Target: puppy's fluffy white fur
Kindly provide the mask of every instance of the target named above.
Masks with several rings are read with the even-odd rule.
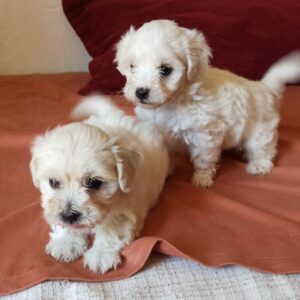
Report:
[[[83,255],[85,266],[94,272],[105,272],[112,268],[116,268],[120,261],[120,252],[123,247],[139,235],[148,211],[157,201],[164,184],[169,168],[169,159],[167,147],[162,135],[152,124],[138,120],[134,117],[126,116],[108,100],[98,96],[91,96],[76,108],[73,115],[82,116],[92,115],[88,120],[55,128],[44,135],[36,138],[32,147],[32,159],[30,165],[34,184],[40,190],[42,197],[42,205],[45,218],[52,228],[50,235],[50,240],[46,248],[46,252],[59,260],[66,262],[72,261]],[[95,235],[95,239],[91,248],[87,250],[89,234]]]
[[[280,120],[279,109],[280,99],[285,82],[292,83],[300,78],[300,52],[296,52],[282,59],[272,66],[261,81],[251,81],[224,70],[211,67],[209,63],[211,52],[202,33],[198,31],[180,27],[174,22],[166,20],[156,20],[145,24],[137,30],[132,27],[122,38],[117,45],[116,60],[118,70],[126,77],[127,81],[124,90],[125,97],[136,105],[136,114],[141,119],[150,120],[160,125],[164,132],[171,148],[178,149],[178,143],[182,143],[187,146],[194,166],[194,171],[192,183],[206,187],[213,185],[213,179],[222,149],[237,148],[244,149],[248,162],[245,169],[249,174],[261,175],[269,173],[272,168],[277,146],[277,128]],[[137,90],[141,88],[148,91],[148,95],[141,99],[137,96]]]

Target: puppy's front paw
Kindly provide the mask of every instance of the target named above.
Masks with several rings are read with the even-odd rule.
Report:
[[[87,251],[84,255],[84,266],[93,272],[99,272],[103,274],[104,273],[111,269],[116,269],[117,267],[121,262],[121,258],[119,254],[119,252],[113,251],[105,251],[100,248],[96,247],[93,247]]]
[[[74,237],[72,240],[68,239],[61,238],[51,239],[47,245],[46,248],[46,253],[50,255],[56,259],[60,261],[66,262],[70,262],[75,260],[82,256],[87,247],[86,246],[86,241],[84,238],[80,237]]]
[[[207,188],[213,185],[214,181],[213,180],[213,173],[209,171],[201,170],[195,170],[192,179],[192,184],[196,186],[201,186]]]
[[[267,159],[258,159],[256,160],[250,161],[246,166],[246,172],[253,175],[265,175],[271,172],[271,171],[273,167],[273,162]]]

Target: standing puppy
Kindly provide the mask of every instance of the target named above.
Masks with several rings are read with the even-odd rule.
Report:
[[[74,112],[78,115],[95,115],[82,123],[74,123],[56,128],[37,138],[34,142],[32,149],[32,159],[30,165],[34,185],[39,189],[42,195],[42,204],[45,219],[51,226],[50,240],[46,247],[46,252],[59,260],[66,262],[72,261],[83,255],[84,259],[84,265],[92,271],[103,273],[112,268],[116,268],[120,261],[120,252],[123,247],[139,235],[148,211],[157,201],[162,190],[169,168],[169,158],[167,148],[160,132],[151,123],[140,121],[133,117],[127,116],[105,99],[94,96],[78,106]],[[92,247],[87,250],[88,237],[91,233],[95,237]]]
[[[271,67],[261,81],[251,81],[224,70],[213,68],[208,64],[212,53],[201,32],[180,27],[176,23],[166,20],[156,20],[145,24],[136,31],[132,26],[117,45],[116,61],[118,70],[126,77],[127,81],[124,90],[125,96],[136,105],[136,113],[140,119],[150,120],[160,125],[172,147],[173,142],[182,142],[187,145],[194,168],[192,183],[206,187],[212,186],[218,162],[222,149],[241,148],[245,150],[248,161],[246,171],[251,174],[258,175],[268,174],[271,170],[276,153],[278,135],[277,130],[280,118],[279,111],[280,98],[285,83],[294,81],[300,78],[300,53],[296,52],[284,58]]]

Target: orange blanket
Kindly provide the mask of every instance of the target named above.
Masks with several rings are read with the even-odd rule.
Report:
[[[187,159],[180,158],[180,165],[175,174],[167,182],[159,203],[150,213],[141,237],[123,250],[123,265],[118,270],[102,275],[94,274],[84,269],[81,260],[69,264],[61,263],[46,255],[44,250],[48,237],[49,228],[42,218],[38,191],[33,187],[28,166],[30,158],[29,146],[34,136],[60,123],[67,123],[70,110],[81,97],[75,93],[88,79],[88,74],[75,74],[16,76],[0,76],[0,236],[0,294],[6,294],[20,290],[47,279],[63,279],[93,281],[111,280],[128,277],[141,269],[153,249],[169,255],[174,255],[189,258],[210,266],[237,264],[261,270],[277,273],[300,272],[300,130],[300,87],[288,87],[283,102],[279,149],[276,165],[271,175],[263,177],[253,177],[244,172],[244,163],[235,152],[224,153],[214,187],[209,189],[197,188],[188,183],[193,170]]]

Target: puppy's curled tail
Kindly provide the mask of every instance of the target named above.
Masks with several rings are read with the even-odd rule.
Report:
[[[285,56],[271,66],[262,79],[262,82],[269,87],[272,91],[280,96],[284,90],[285,84],[291,83],[297,83],[300,79],[300,51],[295,51]]]
[[[112,101],[110,97],[102,95],[93,95],[91,96],[85,97],[82,102],[77,105],[73,110],[71,114],[71,118],[77,119],[91,116],[102,117],[113,116],[118,117],[122,117],[125,113],[115,105]]]

